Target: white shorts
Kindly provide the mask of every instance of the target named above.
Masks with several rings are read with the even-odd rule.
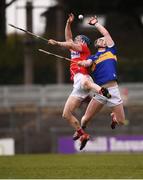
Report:
[[[91,92],[89,89],[85,89],[83,86],[83,81],[82,81],[84,77],[88,78],[89,80],[93,82],[93,80],[90,75],[86,75],[79,73],[78,73],[74,76],[74,80],[73,89],[70,95],[71,96],[77,97],[81,99],[81,100],[85,98],[89,95],[90,95],[90,91]]]
[[[110,94],[111,94],[111,98],[109,99],[104,96],[101,95],[97,93],[95,93],[95,96],[93,98],[99,102],[108,106],[109,107],[113,107],[118,105],[124,102],[122,100],[120,94],[120,92],[118,86],[113,86],[115,87],[111,87],[107,88]]]

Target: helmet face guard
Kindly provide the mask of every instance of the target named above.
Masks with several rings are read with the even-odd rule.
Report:
[[[78,40],[79,39],[88,45],[92,44],[91,43],[90,39],[86,36],[84,35],[79,35],[75,37],[75,40]]]

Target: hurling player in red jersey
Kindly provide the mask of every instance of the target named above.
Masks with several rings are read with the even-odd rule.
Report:
[[[114,129],[116,125],[123,125],[125,121],[125,116],[123,106],[123,102],[121,98],[117,81],[117,66],[116,47],[114,42],[110,34],[105,27],[101,25],[98,21],[96,17],[92,17],[89,21],[89,24],[95,26],[98,31],[104,36],[96,40],[94,44],[97,49],[96,55],[92,55],[86,60],[78,62],[79,65],[84,67],[88,67],[88,66],[92,67],[94,82],[103,87],[106,87],[111,95],[111,98],[109,99],[96,93],[88,105],[87,109],[81,121],[81,126],[82,126],[84,130],[90,120],[102,109],[104,105],[106,105],[111,108],[112,113],[111,114],[112,121],[111,122],[111,128]]]
[[[88,73],[88,69],[85,67],[78,66],[78,61],[83,61],[81,60],[87,59],[90,54],[90,50],[89,50],[88,46],[90,42],[89,38],[84,35],[80,35],[76,36],[74,40],[72,36],[71,25],[74,20],[74,15],[70,14],[66,24],[65,31],[65,37],[66,41],[64,42],[54,41],[56,40],[51,39],[47,42],[52,45],[58,45],[62,47],[64,47],[70,50],[71,54],[71,61],[72,59],[70,66],[71,79],[73,82],[73,89],[69,97],[68,98],[63,111],[63,118],[67,119],[68,121],[71,125],[76,131],[76,132],[73,137],[73,140],[77,140],[74,138],[76,137],[80,138],[81,143],[80,150],[82,150],[89,139],[89,135],[82,129],[78,120],[75,116],[74,114],[76,109],[80,106],[82,101],[89,95],[91,89],[95,92],[99,93],[109,98],[110,98],[110,94],[109,94],[107,89],[106,88],[102,88],[98,85],[94,83],[91,77]]]

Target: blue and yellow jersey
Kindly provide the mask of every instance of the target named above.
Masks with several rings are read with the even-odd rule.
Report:
[[[95,55],[91,55],[88,59],[90,59],[94,62],[93,63],[91,67],[91,70],[95,83],[99,84],[97,85],[102,85],[108,83],[108,82],[113,80],[117,80],[117,63],[116,50],[115,45],[111,47],[107,47],[105,51],[101,52],[97,52]]]

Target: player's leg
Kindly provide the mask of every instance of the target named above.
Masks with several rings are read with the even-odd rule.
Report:
[[[67,120],[74,129],[76,130],[77,134],[79,137],[83,135],[86,136],[88,136],[89,139],[89,135],[85,133],[83,129],[82,129],[78,120],[74,115],[76,109],[80,106],[81,102],[81,99],[77,97],[72,96],[70,95],[65,105],[63,112],[63,118]]]
[[[79,106],[80,104],[83,100],[84,99],[89,95],[90,91],[87,89],[83,88],[82,83],[82,79],[84,75],[80,73],[79,73],[74,76],[74,83],[73,87],[74,87],[72,92],[67,103],[66,104],[66,105],[64,113],[65,114],[69,115],[67,117],[72,124],[73,125],[74,123],[74,129],[75,127],[76,131],[73,136],[73,140],[75,140],[79,138],[80,138],[81,143],[80,150],[82,150],[89,139],[89,134],[85,133],[83,129],[79,126],[79,123],[77,119],[75,119],[75,117],[71,112],[74,112],[76,108],[75,104],[73,107],[74,102],[78,101],[79,103],[79,104],[77,103]],[[68,114],[66,113],[65,112],[68,112]],[[72,103],[72,108],[71,106]],[[70,116],[69,114],[70,113]]]
[[[76,130],[80,128],[80,124],[76,117],[74,115],[76,109],[80,106],[81,102],[81,100],[79,98],[71,96],[70,95],[66,102],[65,107],[64,105],[63,115],[62,115],[64,119],[68,120],[68,121],[72,127]]]
[[[95,90],[94,91],[99,93],[101,89],[101,87],[93,82],[93,78],[92,80],[91,76],[87,75],[83,75],[81,84],[83,87],[83,88],[91,90]]]
[[[81,120],[81,126],[84,130],[85,129],[87,125],[93,118],[102,108],[104,105],[104,104],[100,102],[93,98],[92,99],[88,105],[84,115],[83,116]]]
[[[105,103],[106,105],[106,99],[108,99],[103,96],[97,93],[95,95],[91,100],[88,105],[84,115],[81,120],[81,125],[82,129],[85,129],[87,124],[89,123],[87,122],[90,122],[93,117],[101,110],[104,105]],[[76,136],[76,132],[74,135],[74,139],[77,140],[79,137]]]
[[[92,99],[89,104],[84,115],[81,120],[81,125],[83,129],[85,129],[87,125],[87,123],[89,123],[96,114],[97,113],[102,109],[103,105],[103,104],[99,102],[94,99]],[[89,139],[85,138],[82,136],[81,135],[80,142],[81,140],[80,150],[81,150],[85,147],[87,142]]]
[[[119,89],[117,85],[109,88],[108,89],[112,97],[110,98],[112,99],[107,99],[107,106],[111,107],[112,111],[111,116],[112,121],[111,122],[111,128],[114,129],[115,129],[115,126],[118,125],[123,125],[125,120],[125,116],[123,106],[123,102],[121,98]]]
[[[112,108],[111,119],[112,117],[111,128],[114,129],[115,129],[116,125],[124,125],[125,119],[125,115],[123,107],[123,104],[122,103],[118,105],[113,107]]]
[[[82,84],[85,89],[89,89],[93,91],[93,92],[97,92],[102,95],[108,98],[111,98],[111,96],[107,88],[102,87],[93,82],[92,78],[89,76],[83,76],[82,83]]]

